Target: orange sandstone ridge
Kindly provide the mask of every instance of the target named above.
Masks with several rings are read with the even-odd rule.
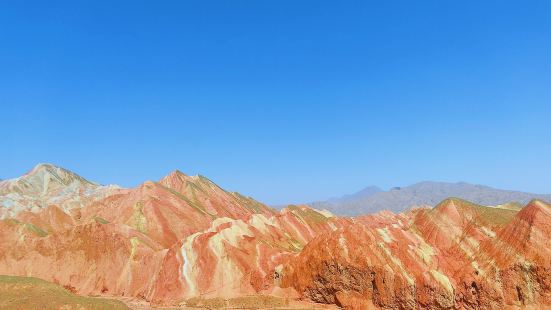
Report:
[[[443,309],[447,308],[488,309],[531,305],[537,307],[551,305],[551,206],[541,201],[533,201],[520,210],[514,206],[483,207],[457,199],[447,199],[435,208],[413,209],[401,214],[386,212],[353,218],[343,218],[305,206],[293,206],[277,211],[249,197],[226,191],[203,176],[191,176],[175,171],[157,182],[148,181],[132,189],[98,185],[59,167],[43,164],[18,179],[0,181],[0,275],[35,277],[57,284],[78,295],[97,295],[146,302],[155,305],[202,305],[196,300],[222,300],[221,307],[227,307],[234,300],[243,296],[271,296],[330,304],[351,309],[389,308],[402,309]]]
[[[484,207],[456,199],[447,199],[433,209],[419,209],[400,214],[383,213],[359,218],[352,224],[336,231],[318,236],[284,267],[282,285],[296,288],[303,296],[318,302],[333,303],[345,308],[356,309],[385,308],[398,309],[500,309],[508,307],[525,307],[531,305],[539,308],[551,306],[551,206],[541,201],[532,201],[520,211],[496,207]]]

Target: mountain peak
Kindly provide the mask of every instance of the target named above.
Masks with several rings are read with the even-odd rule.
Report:
[[[551,208],[551,205],[550,205],[546,202],[540,199],[533,199],[528,203],[527,207],[528,206],[534,205],[535,207],[542,208]]]
[[[68,185],[74,182],[82,183],[84,185],[98,185],[94,183],[89,181],[73,172],[61,167],[48,163],[39,163],[30,171],[23,176],[17,179],[26,179],[30,182],[34,182],[38,181],[43,183],[52,181],[60,183],[64,185]]]
[[[159,183],[169,188],[178,189],[182,188],[183,185],[188,181],[189,181],[190,177],[179,170],[174,170],[170,172],[170,173],[159,180]]]
[[[190,176],[184,173],[179,170],[174,170],[167,175],[159,180],[159,183],[162,185],[175,190],[180,191],[191,184],[197,186],[219,187],[215,183],[211,181],[207,178],[201,175],[196,175]]]
[[[171,172],[169,175],[187,176],[188,176],[188,175],[184,173],[180,170],[178,169],[176,169],[172,171]]]
[[[475,207],[480,206],[475,203],[468,201],[467,200],[455,197],[449,197],[440,202],[439,204],[435,206],[435,209],[449,207],[447,206],[465,207]]]
[[[359,191],[355,194],[354,195],[360,196],[360,195],[364,196],[369,195],[371,195],[382,191],[382,189],[377,186],[371,185],[373,186],[369,186]]]
[[[66,173],[69,173],[69,171],[65,169],[49,163],[40,163],[36,165],[31,169],[31,170],[24,174],[21,178],[37,175],[50,174],[55,174],[57,170],[58,171],[62,171]]]
[[[31,173],[35,173],[43,171],[52,171],[59,170],[64,171],[69,173],[73,173],[72,172],[60,166],[50,163],[38,163],[28,172]]]
[[[526,222],[530,223],[530,225],[536,224],[540,224],[543,226],[547,226],[548,221],[551,220],[551,205],[548,204],[541,200],[533,199],[519,212],[519,218]]]
[[[61,168],[53,164],[47,163],[37,163],[39,164],[35,165],[31,171],[35,171],[46,170],[50,169]]]
[[[481,207],[481,206],[466,200],[459,198],[455,197],[451,197],[445,199],[436,205],[431,211],[431,213],[450,218],[454,218],[458,220],[465,217],[470,217],[477,212],[477,207]]]
[[[19,177],[12,179],[3,181],[0,190],[0,194],[6,191],[14,191],[22,194],[31,195],[45,195],[52,190],[57,190],[64,187],[81,188],[95,188],[99,186],[98,184],[91,182],[76,174],[68,170],[52,164],[45,163],[41,163],[33,167],[30,171]]]
[[[40,163],[28,172],[20,177],[8,180],[5,180],[0,183],[0,207],[5,207],[6,212],[0,213],[0,217],[13,216],[24,210],[32,210],[37,211],[51,205],[55,205],[67,210],[81,206],[84,201],[92,200],[98,197],[102,197],[119,188],[115,186],[104,186],[91,182],[76,174],[70,171],[52,164],[46,163]]]
[[[188,175],[177,169],[172,171],[161,179],[161,180],[166,179],[178,179],[189,178],[189,175]]]

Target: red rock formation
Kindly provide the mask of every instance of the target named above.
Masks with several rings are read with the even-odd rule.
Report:
[[[229,297],[247,294],[270,293],[279,280],[281,267],[318,233],[331,231],[346,224],[347,220],[330,217],[305,206],[298,207],[292,206],[269,218],[261,214],[255,214],[245,221],[239,219],[221,218],[214,220],[210,228],[187,237],[177,246],[170,249],[166,257],[156,284],[153,300],[157,303],[166,303],[171,304],[183,299],[196,296],[209,297]]]
[[[58,283],[79,294],[96,294],[137,297],[163,304],[174,304],[194,296],[227,297],[260,293],[272,293],[282,264],[301,250],[305,244],[320,232],[328,232],[342,226],[348,221],[302,206],[292,206],[279,212],[240,194],[227,192],[202,176],[188,176],[176,170],[158,182],[148,181],[133,189],[118,189],[106,197],[88,199],[86,205],[62,209],[53,204],[30,210],[20,209],[13,218],[0,222],[0,245],[5,251],[0,252],[0,274],[32,276]],[[44,179],[58,178],[48,174],[50,170],[60,172],[55,167],[48,170],[35,169],[24,178],[32,188],[53,188],[41,185]],[[72,184],[71,194],[84,191],[78,187],[85,182],[64,181],[56,185],[54,194],[64,193],[63,184]],[[72,180],[85,180],[61,169]],[[46,196],[40,199],[44,202],[52,201]]]
[[[148,181],[136,188],[125,191],[95,202],[80,211],[81,219],[85,222],[95,217],[100,217],[110,222],[127,225],[146,234],[167,248],[180,241],[192,234],[209,228],[212,221],[217,218],[224,217],[239,219],[246,219],[255,213],[271,216],[275,212],[261,203],[235,193],[228,193],[204,177],[200,176],[188,176],[176,170],[158,182]]]
[[[16,240],[2,238],[0,245],[4,250],[0,254],[0,274],[28,276],[36,277],[59,284],[81,294],[106,294],[124,296],[146,296],[150,288],[150,279],[159,268],[163,253],[156,243],[145,235],[126,226],[111,224],[90,223],[85,225],[79,225],[69,229],[46,235],[34,230],[40,228],[31,228],[32,235],[16,226],[31,224],[3,221],[2,236],[20,237]],[[20,229],[19,233],[13,230]]]
[[[399,215],[386,213],[360,218],[354,223],[336,231],[318,236],[284,268],[282,286],[293,286],[306,297],[319,302],[334,303],[352,309],[366,309],[373,307],[404,309],[428,308],[499,309],[506,306],[551,305],[550,266],[550,239],[551,206],[539,201],[533,201],[520,211],[478,206],[456,199],[448,199],[433,209],[418,209]]]
[[[221,298],[260,294],[294,296],[297,292],[307,299],[354,309],[386,308],[395,309],[440,309],[444,308],[487,309],[527,306],[542,307],[551,303],[551,207],[542,201],[533,201],[521,210],[511,206],[483,207],[457,199],[447,199],[434,208],[419,208],[400,214],[385,212],[351,219],[341,218],[303,206],[290,206],[278,212],[248,197],[225,191],[203,176],[187,176],[177,170],[157,182],[148,181],[133,189],[99,186],[67,171],[50,165],[40,165],[21,178],[0,182],[0,217],[8,217],[0,221],[0,274],[37,277],[57,283],[78,294],[123,296],[172,305],[192,297]]]

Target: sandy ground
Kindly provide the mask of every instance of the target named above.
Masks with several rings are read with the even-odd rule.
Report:
[[[319,304],[297,300],[288,300],[287,304],[279,306],[254,305],[254,298],[258,296],[250,296],[253,300],[252,304],[250,298],[246,304],[228,305],[231,300],[226,300],[226,306],[203,307],[199,306],[195,307],[186,306],[184,305],[173,307],[152,306],[146,301],[127,298],[116,298],[121,301],[122,301],[130,308],[136,310],[165,309],[186,309],[190,310],[207,309],[280,309],[282,310],[287,309],[291,310],[306,309],[314,309],[335,310],[340,308],[334,305]]]

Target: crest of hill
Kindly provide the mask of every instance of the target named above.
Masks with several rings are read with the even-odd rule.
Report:
[[[430,215],[437,216],[444,216],[449,217],[455,215],[465,218],[467,217],[471,220],[475,219],[480,222],[489,224],[493,226],[497,226],[505,224],[512,220],[519,210],[501,208],[490,206],[484,206],[458,198],[452,197],[444,200],[431,210],[429,212]]]
[[[66,169],[50,164],[39,164],[25,174],[17,178],[6,180],[0,182],[0,218],[13,217],[19,213],[25,211],[37,212],[49,206],[55,205],[66,211],[87,205],[91,202],[105,197],[119,190],[118,186],[111,185],[105,186],[94,183]]]
[[[549,223],[551,223],[551,205],[541,200],[535,199],[527,204],[518,214],[518,220],[527,223],[531,227],[535,227],[540,230],[544,230],[551,233],[551,227],[549,227]]]
[[[551,261],[551,240],[549,237],[551,234],[551,228],[549,224],[551,221],[551,205],[540,200],[532,200],[520,211],[516,214],[512,220],[508,223],[499,231],[497,236],[502,242],[496,243],[492,242],[488,242],[483,246],[492,258],[496,260],[502,267],[507,265],[516,264],[523,264],[527,260],[534,264],[548,265]]]
[[[20,194],[27,195],[43,196],[53,191],[66,187],[78,190],[88,188],[97,188],[99,185],[88,180],[70,171],[52,164],[41,163],[35,166],[31,171],[20,177],[9,180],[5,180],[0,183],[0,195],[4,195],[10,192],[16,192]]]
[[[241,194],[237,192],[228,192],[206,177],[202,175],[198,175],[190,176],[178,170],[174,170],[160,180],[159,184],[171,190],[183,195],[197,203],[201,204],[205,203],[210,204],[209,201],[217,200],[226,202],[227,207],[242,206],[248,209],[253,213],[273,214],[276,211],[250,197]]]

